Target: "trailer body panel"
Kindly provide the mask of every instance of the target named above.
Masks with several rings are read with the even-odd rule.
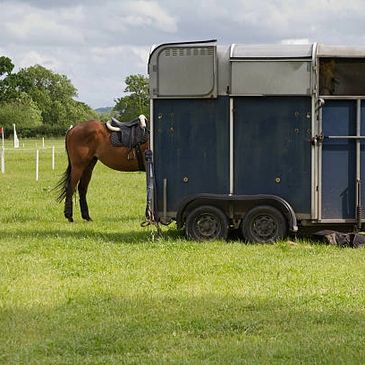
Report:
[[[235,180],[235,194],[270,194],[282,197],[291,205],[296,213],[310,214],[311,206],[311,190],[310,186],[311,172],[311,99],[307,97],[240,97],[234,99],[234,110],[235,114],[234,123],[235,168],[234,172]]]
[[[189,195],[203,192],[228,194],[229,186],[228,172],[229,164],[229,97],[223,97],[216,99],[171,99],[162,99],[154,101],[154,139],[155,171],[157,183],[157,207],[161,212],[163,208],[163,198],[167,193],[167,212],[176,212],[180,201]],[[164,193],[163,180],[166,181]]]

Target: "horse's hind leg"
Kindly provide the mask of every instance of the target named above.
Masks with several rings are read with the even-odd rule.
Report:
[[[81,176],[80,181],[78,185],[79,199],[81,214],[83,219],[88,221],[92,221],[91,216],[90,218],[89,211],[86,196],[89,183],[91,179],[92,173],[96,163],[98,161],[96,157],[94,157],[89,164],[85,169]]]
[[[68,187],[66,192],[66,196],[64,206],[64,215],[66,219],[68,219],[69,222],[73,222],[73,206],[72,199],[73,193],[69,187]]]
[[[69,181],[67,185],[66,192],[65,204],[64,209],[64,214],[65,218],[67,218],[69,222],[73,222],[73,205],[72,198],[80,179],[82,174],[82,170],[78,168],[73,167],[71,170]]]

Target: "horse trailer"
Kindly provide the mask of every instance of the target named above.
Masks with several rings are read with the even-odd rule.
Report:
[[[149,162],[149,176],[154,178],[155,191],[151,200],[155,220],[165,224],[176,221],[178,228],[185,228],[188,237],[199,240],[225,239],[229,230],[239,229],[247,241],[270,242],[307,227],[337,226],[339,230],[345,227],[360,229],[365,221],[362,213],[365,197],[363,180],[365,172],[365,47],[341,47],[316,44],[300,45],[219,45],[214,41],[205,41],[163,44],[151,49],[148,68],[150,80],[150,145],[153,164]]]

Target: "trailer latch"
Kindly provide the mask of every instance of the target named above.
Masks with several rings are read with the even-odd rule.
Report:
[[[315,136],[311,138],[311,144],[314,145],[319,144],[317,143],[322,143],[325,137],[324,136],[322,132],[321,134],[317,135],[315,135]]]

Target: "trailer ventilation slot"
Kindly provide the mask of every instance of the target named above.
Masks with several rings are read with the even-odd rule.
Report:
[[[164,55],[168,57],[173,56],[175,57],[180,56],[180,57],[187,56],[213,56],[214,54],[214,49],[211,47],[204,47],[202,48],[171,48],[167,49],[164,51]]]
[[[165,48],[162,52],[158,54],[157,60],[157,80],[156,84],[157,94],[153,94],[159,97],[206,97],[208,98],[215,97],[217,92],[216,77],[216,59],[214,46],[198,46],[170,47]]]

